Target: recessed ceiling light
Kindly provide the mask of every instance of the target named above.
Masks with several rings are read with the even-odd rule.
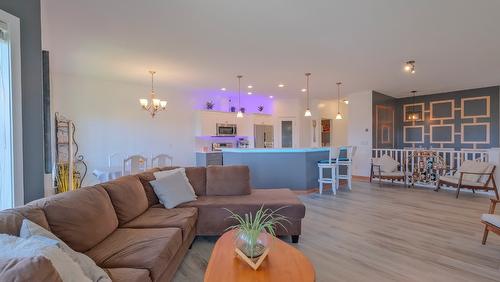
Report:
[[[252,89],[254,87],[251,85],[246,86],[249,88],[247,89]]]
[[[254,94],[251,92],[246,93],[249,95],[250,95]]]
[[[304,93],[308,90],[304,88],[300,90],[302,91],[300,92],[304,92]]]
[[[226,91],[226,88],[222,87],[224,88],[219,89],[222,91]]]
[[[271,96],[268,97],[271,99],[273,99],[275,97],[271,95]]]
[[[281,88],[285,87],[285,85],[281,83],[277,85],[279,86],[277,87]]]

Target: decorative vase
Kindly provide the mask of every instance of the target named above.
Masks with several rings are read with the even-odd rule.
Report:
[[[243,107],[241,107],[240,110],[242,113],[245,113],[245,108]]]
[[[245,256],[252,260],[255,260],[262,256],[267,249],[269,249],[272,237],[265,232],[261,232],[257,234],[250,232],[249,233],[245,232],[237,232],[235,240],[235,244],[236,248],[240,250]]]
[[[232,106],[230,108],[230,112],[236,112],[236,107]]]
[[[261,112],[264,110],[264,106],[262,105],[261,105],[257,107],[258,111]]]
[[[214,106],[214,103],[210,101],[206,102],[206,109],[208,110],[212,110]]]

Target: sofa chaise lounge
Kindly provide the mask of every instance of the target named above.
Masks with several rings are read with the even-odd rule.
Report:
[[[263,205],[272,209],[288,206],[280,212],[291,220],[286,229],[277,229],[277,235],[290,235],[295,243],[301,233],[301,220],[305,214],[305,208],[295,194],[288,189],[250,189],[248,166],[212,166],[207,168],[201,167],[186,168],[186,174],[198,197],[196,201],[185,203],[178,207],[169,209],[160,204],[149,181],[154,180],[154,172],[173,169],[175,167],[156,168],[137,175],[125,176],[115,180],[38,200],[17,208],[0,212],[0,232],[17,236],[23,219],[28,219],[50,231],[65,242],[76,251],[84,253],[94,260],[96,264],[106,270],[113,281],[170,281],[192,243],[196,235],[220,235],[235,222],[227,219],[229,213],[222,208],[227,208],[237,213],[255,212]]]

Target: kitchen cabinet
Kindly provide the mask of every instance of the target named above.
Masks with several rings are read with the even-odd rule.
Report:
[[[197,152],[196,155],[196,166],[201,166],[205,167],[209,165],[223,165],[223,156],[222,152],[205,152],[207,153],[201,152]]]
[[[216,136],[216,123],[237,124],[237,136],[247,136],[253,139],[254,131],[254,124],[265,125],[273,125],[273,120],[271,115],[261,114],[245,114],[243,118],[236,118],[236,113],[228,112],[212,111],[202,110],[197,112],[196,125],[196,136]]]
[[[215,111],[198,111],[196,121],[196,136],[216,136],[216,127],[217,123],[233,124],[237,124],[236,117],[236,113],[232,113]]]

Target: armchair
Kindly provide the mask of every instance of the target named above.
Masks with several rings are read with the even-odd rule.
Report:
[[[459,196],[460,189],[472,189],[473,193],[476,190],[494,191],[497,200],[500,199],[494,176],[496,165],[486,162],[467,160],[462,165],[453,175],[440,176],[438,180],[435,191],[440,189],[441,185],[445,185],[457,189],[456,198]]]
[[[385,154],[379,158],[372,158],[371,164],[370,179],[370,183],[374,178],[378,178],[380,186],[383,179],[394,181],[395,180],[403,181],[406,187],[407,183],[407,176],[404,164],[403,166],[398,162],[389,156]]]
[[[496,215],[495,212],[495,208],[497,203],[500,203],[500,200],[496,199],[490,199],[491,203],[490,204],[489,214],[482,214],[481,218],[481,222],[486,225],[485,226],[482,242],[483,246],[485,244],[488,236],[489,231],[491,231],[499,235],[500,235],[500,215]]]

